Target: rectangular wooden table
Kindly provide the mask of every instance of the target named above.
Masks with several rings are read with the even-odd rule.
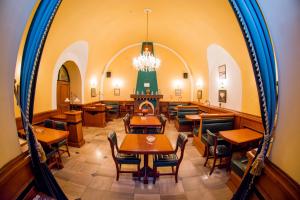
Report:
[[[147,136],[151,136],[148,134],[126,134],[126,135],[119,149],[120,153],[139,154],[143,154],[144,156],[144,166],[141,170],[141,173],[143,177],[143,181],[146,185],[148,182],[148,178],[149,176],[153,176],[153,170],[149,167],[148,162],[148,155],[151,154],[169,154],[174,152],[174,150],[169,140],[166,135],[162,134],[150,135],[156,138],[155,139],[152,143],[151,143],[147,141]]]
[[[40,126],[34,126],[33,129],[34,129],[33,131],[38,141],[47,145],[50,146],[53,144],[58,142],[68,137],[69,133],[69,131],[65,131],[48,128]],[[17,131],[23,136],[25,136],[25,132],[24,129]]]
[[[133,128],[144,128],[144,131],[142,132],[146,133],[148,128],[160,128],[162,124],[161,123],[157,116],[133,116],[130,120],[130,127]]]
[[[262,138],[264,136],[260,133],[249,129],[244,128],[246,129],[239,129],[223,131],[220,131],[219,134],[223,139],[230,143],[234,145],[241,145],[256,141]]]

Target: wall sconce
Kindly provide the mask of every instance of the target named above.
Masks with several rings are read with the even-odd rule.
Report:
[[[219,84],[219,88],[224,89],[226,87],[227,83],[227,79],[225,79],[221,78],[221,80],[220,78],[218,82]]]
[[[96,97],[97,95],[96,89],[97,83],[98,82],[96,76],[93,76],[90,81],[91,91],[91,97]]]

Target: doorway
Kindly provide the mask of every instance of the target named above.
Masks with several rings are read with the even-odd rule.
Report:
[[[57,84],[57,109],[60,114],[61,114],[69,110],[70,108],[70,79],[69,74],[67,69],[63,64],[59,71],[58,75]]]

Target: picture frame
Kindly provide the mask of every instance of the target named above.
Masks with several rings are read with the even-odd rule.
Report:
[[[96,97],[97,96],[96,92],[96,88],[91,88],[91,97]]]
[[[219,79],[221,80],[222,79],[226,79],[226,66],[224,63],[222,66],[221,64],[218,68],[219,74]]]
[[[198,100],[202,99],[202,90],[198,89],[200,90],[197,90],[197,99],[200,99]]]
[[[226,103],[227,101],[227,90],[219,90],[218,93],[218,101],[221,103]]]
[[[175,96],[181,96],[181,89],[175,89]]]
[[[120,89],[119,88],[115,88],[114,91],[114,96],[120,96]]]

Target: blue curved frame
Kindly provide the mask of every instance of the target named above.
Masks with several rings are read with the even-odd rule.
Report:
[[[40,60],[46,37],[53,18],[60,4],[61,0],[41,0],[32,20],[27,36],[24,48],[21,67],[20,94],[20,105],[21,109],[23,126],[25,130],[32,162],[33,171],[35,174],[35,182],[39,190],[56,199],[67,199],[67,198],[57,183],[51,172],[47,166],[42,160],[42,153],[38,143],[32,131],[32,127],[30,125],[32,122],[34,102],[35,88]]]
[[[277,91],[276,84],[277,80],[276,71],[277,67],[270,35],[268,31],[266,23],[256,0],[229,0],[238,20],[246,41],[252,63],[257,86],[261,113],[264,129],[264,136],[261,142],[256,156],[252,164],[250,169],[244,177],[240,186],[234,195],[232,199],[247,199],[250,193],[253,188],[253,184],[255,180],[255,177],[259,176],[264,164],[264,160],[268,150],[276,117],[277,107]]]

